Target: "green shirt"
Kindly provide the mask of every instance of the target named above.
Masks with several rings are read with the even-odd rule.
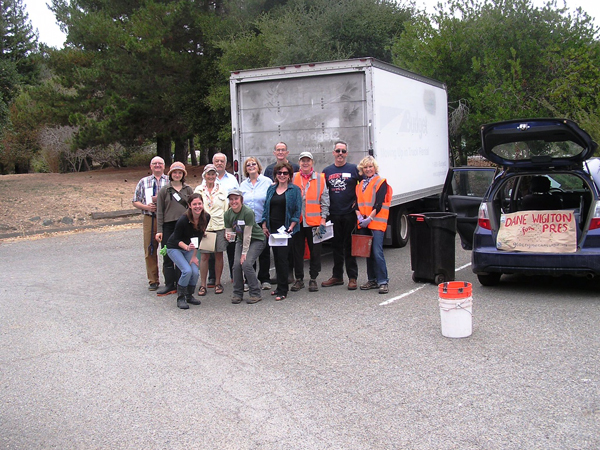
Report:
[[[226,211],[224,217],[225,229],[232,229],[236,234],[236,240],[243,242],[243,248],[242,253],[247,253],[250,243],[250,239],[255,240],[264,240],[265,236],[261,228],[256,224],[254,212],[247,205],[243,205],[239,213],[235,213],[231,208]],[[249,236],[248,242],[244,242],[245,236]],[[248,226],[251,233],[244,232],[247,228]]]

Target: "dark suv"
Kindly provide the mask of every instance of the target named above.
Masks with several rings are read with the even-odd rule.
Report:
[[[565,119],[527,119],[501,122],[481,126],[482,145],[481,154],[498,166],[493,181],[481,199],[472,195],[462,196],[446,188],[444,197],[447,209],[458,214],[457,228],[464,248],[472,249],[472,269],[482,285],[496,285],[503,274],[561,275],[565,274],[593,277],[600,274],[600,192],[592,174],[599,168],[586,162],[593,154],[597,146],[590,136],[573,122]],[[475,217],[474,207],[481,200]]]

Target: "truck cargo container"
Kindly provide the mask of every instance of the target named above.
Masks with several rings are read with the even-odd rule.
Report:
[[[436,208],[449,166],[449,154],[446,87],[443,83],[410,72],[372,58],[300,64],[232,72],[230,78],[233,154],[234,172],[239,180],[243,178],[242,163],[249,156],[255,156],[264,167],[275,160],[273,152],[275,144],[283,140],[288,146],[290,161],[297,162],[300,152],[309,151],[314,155],[315,170],[320,171],[333,162],[332,151],[337,140],[346,141],[349,151],[348,162],[356,164],[366,155],[374,156],[380,167],[380,175],[386,178],[394,190],[386,243],[398,247],[405,246],[408,240],[408,214]]]

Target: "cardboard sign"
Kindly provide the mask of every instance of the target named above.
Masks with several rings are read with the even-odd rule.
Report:
[[[502,214],[500,228],[498,233],[496,246],[499,250],[548,253],[574,253],[577,249],[577,238],[575,214],[573,210],[549,210],[545,211],[523,211],[507,214]]]

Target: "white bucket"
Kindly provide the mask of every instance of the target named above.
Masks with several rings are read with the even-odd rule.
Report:
[[[442,283],[438,285],[442,335],[446,337],[455,338],[469,337],[472,333],[472,288],[471,283],[455,281],[451,282]]]

